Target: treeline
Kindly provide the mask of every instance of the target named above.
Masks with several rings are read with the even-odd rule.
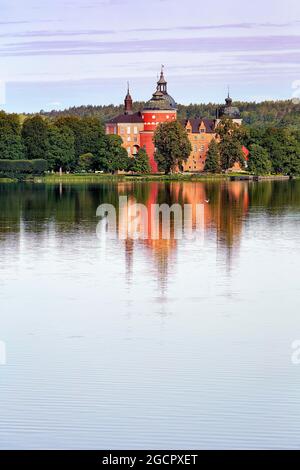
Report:
[[[20,166],[16,161],[43,160],[47,162],[47,169],[52,172],[61,170],[70,172],[79,171],[96,171],[113,172],[120,170],[143,172],[150,171],[147,154],[141,149],[135,160],[129,157],[126,150],[122,146],[122,141],[120,137],[115,135],[106,135],[103,126],[97,117],[88,117],[64,116],[50,120],[38,115],[27,117],[22,124],[17,114],[7,114],[0,111],[0,160],[16,162],[10,165],[6,163],[0,166],[0,173],[13,173],[15,168],[17,173]]]
[[[257,124],[265,126],[269,125],[276,126],[300,126],[300,104],[295,103],[291,100],[283,100],[281,101],[266,101],[258,103],[254,102],[235,102],[234,104],[239,107],[244,123],[250,125]],[[86,106],[74,107],[61,111],[54,110],[49,112],[41,111],[41,115],[47,116],[52,119],[63,116],[91,117],[95,117],[104,122],[115,116],[123,112],[123,105],[116,106],[111,104],[106,106],[94,106],[90,105]],[[183,121],[188,118],[198,118],[202,117],[215,118],[216,114],[216,109],[221,105],[217,103],[213,103],[201,104],[178,105],[178,118]],[[145,102],[134,102],[134,111],[141,110]]]
[[[226,119],[221,121],[216,130],[218,141],[213,139],[209,147],[205,166],[205,170],[209,172],[218,173],[231,169],[235,163],[239,163],[241,167],[246,169],[251,173],[258,175],[274,174],[295,175],[300,175],[300,128],[296,129],[287,127],[275,127],[271,126],[267,127],[254,126],[250,127],[238,126],[230,120]],[[245,147],[250,152],[246,160]]]

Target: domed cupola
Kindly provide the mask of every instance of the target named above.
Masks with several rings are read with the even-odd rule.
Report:
[[[162,66],[159,80],[157,82],[157,89],[153,94],[151,99],[147,102],[144,108],[146,110],[176,110],[177,106],[175,100],[168,94],[167,89],[167,82],[165,79],[163,70],[164,66]]]
[[[225,105],[222,106],[217,109],[217,118],[219,119],[223,117],[233,119],[241,119],[241,116],[239,108],[235,106],[233,106],[233,101],[229,94],[229,90],[228,92],[228,96],[225,100]]]

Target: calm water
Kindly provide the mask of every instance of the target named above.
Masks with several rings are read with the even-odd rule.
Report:
[[[6,344],[7,364],[0,366],[0,448],[158,448],[300,448],[300,365],[293,364],[291,343],[300,337],[300,181],[255,183],[239,182],[226,183],[118,184],[60,186],[0,185],[0,306],[0,339]],[[131,199],[147,204],[154,202],[205,203],[205,242],[181,240],[133,241],[99,240],[96,235],[96,207],[103,202],[116,203],[119,195],[128,195]]]

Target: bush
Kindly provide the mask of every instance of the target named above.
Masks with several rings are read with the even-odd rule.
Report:
[[[44,174],[47,169],[47,161],[42,159],[37,159],[35,160],[0,160],[0,175],[2,176],[15,177],[19,177],[27,175],[32,175],[36,176]]]

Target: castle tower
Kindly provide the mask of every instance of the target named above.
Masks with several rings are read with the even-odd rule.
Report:
[[[162,123],[175,121],[177,118],[177,106],[175,100],[167,93],[167,82],[164,76],[164,67],[162,66],[159,80],[157,82],[156,90],[153,94],[151,99],[147,102],[142,111],[142,117],[144,124],[144,130],[140,134],[140,145],[145,148],[149,158],[152,172],[157,172],[157,164],[154,158],[155,149],[153,139],[155,131],[158,125]]]
[[[127,85],[127,94],[124,101],[124,114],[132,114],[133,112],[133,102],[132,98],[130,94],[129,86],[129,82]]]
[[[239,108],[233,105],[233,101],[229,93],[229,88],[228,90],[228,94],[225,100],[225,105],[223,105],[216,110],[216,127],[220,121],[222,117],[226,118],[231,119],[240,126],[242,124],[242,120]]]

